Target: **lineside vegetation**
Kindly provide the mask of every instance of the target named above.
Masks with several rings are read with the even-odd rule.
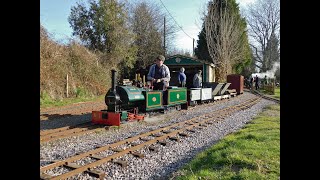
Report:
[[[241,130],[227,136],[221,141],[205,151],[197,155],[195,159],[178,171],[179,176],[173,177],[173,179],[185,180],[212,179],[279,179],[280,175],[280,105],[273,105],[264,109],[264,111],[256,118],[249,123]]]

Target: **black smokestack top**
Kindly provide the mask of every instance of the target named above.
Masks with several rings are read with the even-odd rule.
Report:
[[[117,71],[113,69],[111,70],[112,72],[112,91],[114,91],[115,93],[116,89],[115,86],[116,88],[116,73]]]

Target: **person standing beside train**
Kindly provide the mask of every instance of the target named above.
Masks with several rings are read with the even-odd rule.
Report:
[[[255,87],[257,91],[259,88],[259,78],[256,74],[255,81]]]
[[[165,57],[161,55],[160,55],[156,58],[156,62],[150,68],[147,76],[147,80],[151,81],[153,85],[153,89],[156,90],[167,90],[165,89],[169,86],[170,76],[170,72],[168,67],[164,64],[163,64],[165,60]]]
[[[195,74],[193,78],[193,86],[196,88],[201,88],[202,86],[202,77],[201,73],[202,75],[202,70],[198,70],[198,73]]]
[[[180,70],[178,77],[179,84],[181,87],[185,87],[186,83],[186,77],[185,72],[184,74],[185,68],[183,67],[181,67]]]
[[[250,89],[253,89],[254,78],[251,76],[250,83]]]
[[[268,80],[267,75],[265,75],[263,84],[266,85],[270,84],[268,82]]]

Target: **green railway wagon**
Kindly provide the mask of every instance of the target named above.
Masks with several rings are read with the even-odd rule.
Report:
[[[181,104],[187,104],[187,89],[186,87],[178,88],[178,87],[176,88],[168,89],[167,92],[167,105],[169,106],[173,106]]]
[[[145,97],[145,103],[144,105],[145,111],[149,111],[163,109],[163,91],[153,90],[155,91],[143,91],[143,93]]]

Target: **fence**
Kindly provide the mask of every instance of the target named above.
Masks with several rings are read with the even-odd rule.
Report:
[[[274,95],[275,93],[275,84],[274,79],[270,79],[266,82],[262,82],[261,89],[263,89],[266,93]]]

